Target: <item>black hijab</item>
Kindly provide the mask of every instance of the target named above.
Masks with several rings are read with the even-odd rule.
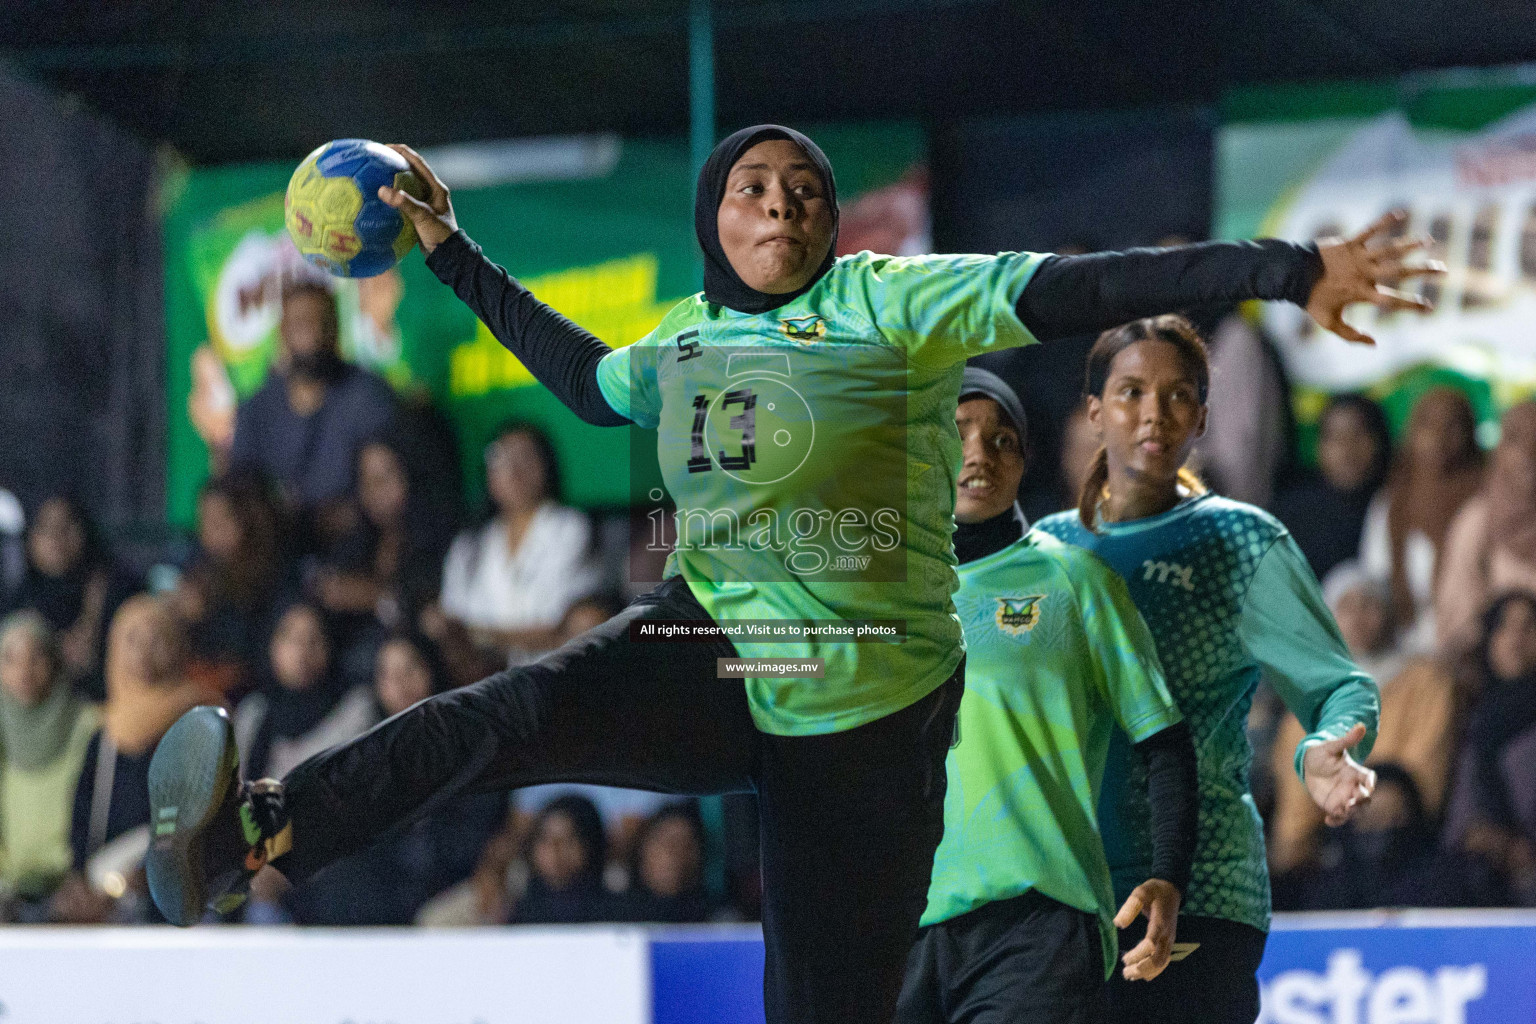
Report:
[[[1010,507],[991,519],[978,523],[962,523],[957,520],[954,541],[957,560],[962,565],[998,551],[1019,540],[1028,530],[1028,523],[1016,499]],[[996,374],[977,366],[965,366],[959,401],[980,396],[993,400],[1016,430],[1022,448],[1028,437],[1028,421],[1021,402],[1013,388]]]
[[[248,769],[252,777],[260,777],[265,773],[275,740],[294,740],[315,729],[335,708],[350,688],[350,682],[337,666],[339,650],[332,620],[323,609],[307,601],[292,600],[278,607],[263,651],[268,652],[266,676],[262,689],[267,701],[267,708],[258,725],[247,754]],[[271,643],[286,616],[299,607],[312,609],[319,620],[328,651],[327,667],[323,676],[305,690],[295,691],[281,685],[270,667]]]
[[[60,576],[50,576],[35,565],[28,543],[24,576],[2,606],[7,610],[30,608],[38,610],[55,630],[69,630],[81,616],[87,589],[93,577],[108,566],[106,551],[100,533],[79,499],[67,493],[50,496],[49,501],[56,500],[64,504],[83,535],[82,549],[75,563]],[[117,606],[109,594],[109,604],[104,610],[104,622],[110,621],[110,614]],[[37,527],[36,512],[28,534]]]
[[[566,815],[571,821],[578,841],[586,853],[586,865],[563,889],[555,890],[535,871],[530,872],[526,890],[514,909],[512,922],[525,924],[576,923],[610,920],[617,916],[615,902],[602,883],[606,861],[607,841],[601,817],[594,804],[585,797],[573,794],[556,798],[541,810],[525,841],[524,858],[531,866],[533,859],[533,847],[539,840],[549,818],[557,813]]]
[[[835,180],[830,162],[820,148],[802,133],[777,125],[758,125],[737,131],[718,144],[702,168],[698,180],[695,203],[695,221],[696,235],[704,256],[704,294],[708,302],[752,315],[781,307],[810,289],[831,267],[835,258],[838,218]],[[815,167],[822,181],[833,215],[832,239],[825,258],[813,277],[798,291],[777,295],[760,292],[747,286],[731,266],[719,240],[717,218],[730,170],[746,151],[756,144],[773,139],[785,139],[799,146]]]

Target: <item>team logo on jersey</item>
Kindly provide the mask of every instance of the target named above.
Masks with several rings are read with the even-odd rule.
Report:
[[[1021,597],[997,597],[998,607],[995,614],[995,622],[999,630],[1007,634],[1016,636],[1032,630],[1039,620],[1040,614],[1040,602],[1045,598],[1044,594]]]
[[[1155,560],[1145,560],[1142,566],[1144,581],[1171,585],[1193,593],[1196,589],[1193,579],[1194,566]]]
[[[789,339],[798,343],[809,343],[824,338],[826,331],[825,321],[818,314],[780,319],[781,330]]]

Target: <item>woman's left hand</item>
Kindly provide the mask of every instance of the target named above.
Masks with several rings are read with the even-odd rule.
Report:
[[[1181,901],[1181,892],[1172,883],[1162,879],[1152,878],[1144,882],[1132,891],[1114,919],[1115,927],[1122,929],[1129,927],[1139,915],[1145,914],[1148,922],[1145,936],[1137,945],[1122,956],[1123,974],[1127,980],[1151,980],[1159,975],[1170,962]]]
[[[1370,800],[1376,783],[1376,774],[1354,760],[1347,750],[1365,739],[1366,727],[1357,723],[1348,733],[1336,739],[1316,744],[1308,749],[1302,759],[1306,788],[1313,801],[1324,811],[1326,823],[1331,826],[1341,826]]]
[[[1406,219],[1406,211],[1396,210],[1385,215],[1350,239],[1319,239],[1318,247],[1324,266],[1324,272],[1314,285],[1304,308],[1320,326],[1352,342],[1374,345],[1374,340],[1343,321],[1343,309],[1354,303],[1369,302],[1385,310],[1433,311],[1433,304],[1421,297],[1392,286],[1406,278],[1444,274],[1446,265],[1436,260],[1408,262],[1407,257],[1425,246],[1424,238],[1381,238],[1385,233]]]

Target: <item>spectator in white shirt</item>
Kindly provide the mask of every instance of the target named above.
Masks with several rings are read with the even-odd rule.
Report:
[[[504,426],[486,449],[487,491],[496,514],[484,525],[464,531],[455,539],[445,562],[440,603],[447,628],[462,627],[476,646],[502,660],[517,661],[559,645],[562,640],[561,623],[572,604],[601,588],[601,576],[591,555],[592,529],[585,514],[559,504],[558,462],[548,436],[531,424],[515,423]]]

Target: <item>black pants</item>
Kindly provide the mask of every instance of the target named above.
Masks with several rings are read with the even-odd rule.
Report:
[[[1118,1024],[1164,1024],[1254,1024],[1260,1009],[1259,989],[1256,973],[1262,959],[1268,935],[1248,925],[1221,919],[1180,915],[1174,956],[1184,952],[1184,944],[1198,944],[1188,954],[1170,963],[1164,972],[1150,982],[1125,980],[1117,968],[1108,989],[1112,1020]],[[1140,917],[1132,927],[1119,932],[1120,949],[1129,950],[1145,935],[1145,919]]]
[[[910,953],[895,1024],[1103,1024],[1106,1015],[1103,948],[1096,917],[1032,891],[1017,897],[993,902],[948,921],[921,929]]]
[[[634,642],[628,628],[636,619],[708,619],[681,579],[673,577],[610,620],[537,662],[425,701],[358,738],[302,763],[284,779],[296,845],[276,866],[299,878],[366,846],[384,832],[460,793],[501,790],[549,782],[581,782],[698,795],[754,790],[758,793],[764,884],[765,998],[768,1021],[890,1024],[906,958],[924,906],[934,852],[943,831],[944,765],[963,685],[961,672],[918,703],[862,727],[822,736],[784,737],[760,733],[752,721],[742,681],[716,679],[716,658],[737,656],[730,643]]]

